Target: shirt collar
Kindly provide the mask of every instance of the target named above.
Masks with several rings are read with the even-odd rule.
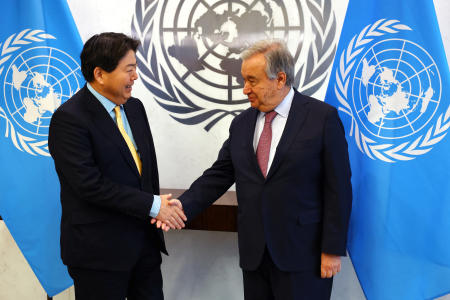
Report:
[[[292,87],[291,87],[289,92],[288,93],[284,98],[280,104],[274,109],[277,113],[278,114],[285,118],[287,118],[290,110],[291,105],[294,95],[294,91]]]
[[[99,93],[88,83],[87,82],[87,87],[91,93],[95,96],[95,98],[99,100],[99,101],[107,111],[108,113],[112,112],[117,105]]]
[[[282,116],[283,118],[287,118],[289,113],[292,102],[294,95],[294,91],[292,87],[291,87],[289,92],[288,93],[280,103],[274,110],[276,111],[278,115]],[[266,113],[261,112],[260,111],[259,118],[261,118],[266,115],[264,114]]]

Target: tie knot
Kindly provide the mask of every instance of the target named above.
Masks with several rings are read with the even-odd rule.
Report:
[[[277,114],[277,112],[275,111],[271,111],[265,114],[265,123],[271,123]]]
[[[122,118],[121,115],[120,106],[118,105],[114,107],[115,117],[116,115],[116,120],[120,120],[121,123],[122,121],[121,122]]]

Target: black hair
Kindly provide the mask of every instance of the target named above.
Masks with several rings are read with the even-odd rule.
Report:
[[[139,45],[139,41],[120,33],[106,32],[105,33],[97,34],[93,36],[86,42],[80,55],[81,63],[81,70],[84,77],[87,82],[92,82],[94,79],[94,68],[99,67],[108,72],[112,72],[117,66],[119,62],[127,53],[130,50],[136,51]]]

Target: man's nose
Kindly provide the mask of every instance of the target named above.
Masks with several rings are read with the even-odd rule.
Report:
[[[243,88],[243,92],[246,96],[247,95],[249,94],[251,90],[248,84],[249,83],[245,83]]]
[[[132,75],[132,80],[137,80],[138,78],[137,70],[135,70]]]

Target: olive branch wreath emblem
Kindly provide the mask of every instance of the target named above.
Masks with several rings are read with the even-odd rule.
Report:
[[[152,41],[155,17],[158,4],[158,0],[137,0],[132,23],[132,33],[141,43],[137,50],[137,59],[139,66],[139,70],[145,77],[141,76],[143,84],[153,95],[156,102],[169,113],[172,118],[185,125],[194,125],[208,120],[204,128],[207,132],[218,122],[227,115],[235,116],[244,110],[240,109],[230,111],[216,108],[208,108],[197,105],[190,100],[182,91],[172,84],[165,70],[159,65],[155,47]],[[336,19],[332,10],[331,1],[325,0],[307,0],[306,2],[311,14],[311,27],[315,38],[309,47],[307,55],[308,64],[302,65],[295,75],[294,84],[302,94],[313,95],[324,83],[323,79],[327,76],[329,68],[334,58],[336,50]]]
[[[352,70],[356,61],[356,57],[365,49],[365,45],[371,42],[376,38],[388,34],[393,34],[403,30],[412,30],[411,28],[397,20],[392,20],[380,19],[374,23],[366,26],[360,33],[353,36],[348,46],[341,54],[338,67],[336,71],[336,83],[334,87],[335,93],[341,105],[340,110],[351,117],[351,126],[349,136],[354,136],[358,149],[363,153],[373,160],[378,159],[386,162],[393,163],[397,161],[404,161],[411,160],[430,151],[435,144],[439,142],[445,137],[450,126],[450,105],[446,112],[441,114],[434,125],[430,127],[425,135],[421,135],[412,141],[408,141],[399,145],[378,143],[368,137],[360,130],[352,109],[348,102],[348,89],[351,77],[350,71]]]
[[[4,42],[0,44],[1,53],[0,54],[0,74],[1,76],[4,69],[4,65],[13,55],[17,51],[21,49],[23,45],[27,45],[33,42],[42,42],[48,39],[57,39],[53,36],[46,33],[42,30],[37,30],[25,29],[17,34],[13,34],[7,38]],[[15,147],[22,152],[24,151],[32,155],[50,156],[48,149],[48,143],[47,139],[43,140],[38,140],[29,136],[25,136],[15,130],[14,123],[9,120],[7,115],[3,108],[0,105],[0,118],[3,118],[6,122],[6,124],[4,136],[11,139]]]

